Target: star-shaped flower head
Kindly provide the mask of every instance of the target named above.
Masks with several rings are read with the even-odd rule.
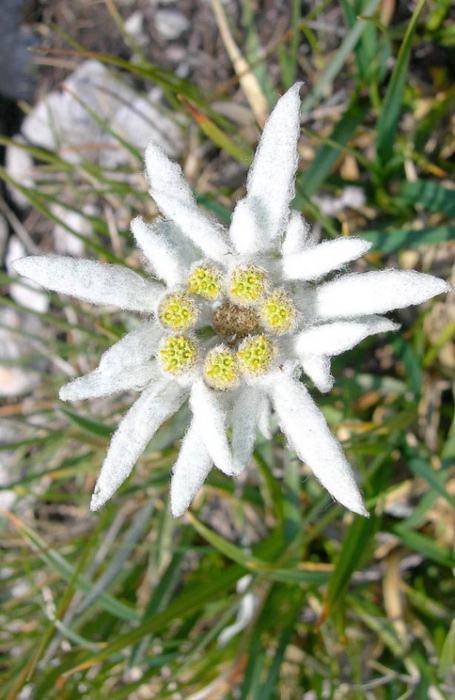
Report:
[[[163,216],[150,224],[136,217],[130,227],[150,266],[146,277],[127,268],[93,261],[50,256],[25,258],[15,262],[16,271],[49,289],[93,303],[112,305],[147,316],[140,328],[126,335],[102,356],[98,369],[63,386],[59,394],[62,400],[81,400],[133,389],[143,392],[125,415],[112,439],[90,505],[95,511],[109,499],[131,473],[132,468],[159,427],[188,399],[193,416],[172,473],[171,508],[176,517],[186,510],[214,465],[227,475],[240,475],[251,456],[257,432],[272,407],[292,449],[337,501],[356,513],[368,515],[348,460],[301,379],[302,369],[322,393],[330,390],[334,382],[330,369],[331,357],[352,348],[369,335],[396,330],[398,325],[380,314],[423,302],[451,288],[443,280],[413,271],[388,270],[338,276],[324,282],[324,277],[364,255],[371,245],[357,236],[316,243],[300,214],[290,209],[298,160],[300,84],[295,84],[278,102],[266,124],[248,177],[245,197],[236,204],[229,231],[198,208],[192,192],[181,171],[154,142],[148,145],[145,158],[150,193]]]

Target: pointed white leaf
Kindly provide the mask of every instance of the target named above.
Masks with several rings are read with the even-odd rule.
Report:
[[[190,406],[193,413],[193,423],[204,441],[206,448],[217,468],[230,477],[238,472],[233,457],[226,432],[228,425],[228,419],[224,395],[216,393],[208,388],[201,379],[193,383],[190,399]]]
[[[292,444],[299,458],[308,465],[321,483],[336,500],[355,513],[368,516],[351,468],[338,442],[332,434],[323,415],[313,401],[304,385],[282,373],[281,378],[273,383],[270,389],[270,396],[280,422],[281,428]]]
[[[281,250],[283,256],[286,256],[302,252],[309,243],[310,229],[311,231],[309,224],[305,221],[300,213],[296,211],[292,211],[286,228],[286,231]]]
[[[163,331],[154,320],[143,324],[140,328],[127,334],[103,354],[98,367],[95,371],[74,380],[61,388],[59,395],[60,399],[66,401],[81,400],[89,398],[100,397],[131,389],[139,390],[152,380],[156,373],[153,363],[149,362],[155,352]]]
[[[257,434],[259,421],[265,404],[265,396],[263,391],[257,387],[249,387],[241,389],[232,409],[232,450],[237,474],[241,473],[247,465],[253,451]]]
[[[295,349],[298,355],[307,354],[334,356],[351,349],[367,337],[374,334],[392,331],[399,329],[399,324],[383,317],[372,315],[349,321],[338,321],[308,328],[299,333],[295,339]]]
[[[231,253],[224,230],[220,223],[206,215],[198,208],[190,187],[186,181],[179,165],[171,161],[157,144],[149,142],[145,155],[147,175],[150,186],[149,192],[164,216],[176,224],[187,237],[208,257],[219,262],[226,262],[226,257]]]
[[[121,372],[108,373],[102,372],[99,368],[62,386],[59,392],[59,398],[64,401],[73,401],[104,397],[120,392],[132,390],[140,391],[148,384],[159,376],[159,371],[155,363],[149,363],[142,365],[138,365],[128,368]]]
[[[311,379],[318,390],[322,393],[328,393],[333,388],[334,382],[334,378],[331,372],[331,364],[330,357],[321,354],[317,355],[313,354],[301,353],[299,356],[300,363],[305,374]]]
[[[154,224],[159,234],[167,241],[171,248],[178,251],[180,258],[184,260],[186,270],[195,262],[200,259],[201,253],[199,249],[195,247],[191,240],[185,236],[185,235],[172,221],[168,221],[161,218],[156,218]]]
[[[74,297],[93,304],[110,305],[127,310],[153,313],[158,298],[163,292],[163,287],[149,280],[145,279],[133,271],[119,265],[103,264],[96,261],[75,259],[69,257],[53,256],[31,256],[14,261],[13,266],[16,272],[35,281],[47,289]]]
[[[384,270],[344,276],[322,285],[317,289],[314,295],[311,312],[314,318],[321,321],[339,318],[347,318],[378,313],[382,313],[416,304],[422,303],[441,293],[446,293],[451,290],[451,286],[443,280],[436,277],[414,271]]]
[[[264,396],[264,400],[258,424],[258,429],[266,439],[271,440],[273,435],[271,428],[271,406],[269,398],[266,396]]]
[[[171,246],[164,236],[160,234],[157,226],[151,223],[146,223],[141,217],[137,217],[131,221],[131,230],[138,245],[150,263],[153,273],[160,279],[164,280],[168,286],[172,286],[184,283],[186,275],[186,267],[183,259],[180,257],[178,249]]]
[[[163,334],[162,330],[156,321],[152,320],[143,324],[141,327],[126,334],[103,354],[100,360],[99,369],[105,372],[121,372],[128,368],[136,365],[140,365],[151,359],[154,355]]]
[[[162,381],[155,383],[146,389],[133,405],[124,417],[113,436],[103,465],[95,487],[90,506],[92,511],[97,510],[105,504],[128,477],[137,461],[151,439],[160,426],[178,410],[187,396],[187,392],[175,382]]]
[[[170,218],[205,256],[215,261],[225,264],[230,260],[231,250],[224,230],[220,223],[207,216],[197,207],[196,203],[190,204],[178,200],[172,194],[162,193],[156,193],[150,192],[164,216]]]
[[[171,511],[174,517],[180,517],[185,512],[200,489],[212,468],[213,463],[196,425],[193,421],[182,443],[178,458],[173,468],[170,492]]]
[[[366,253],[372,244],[360,238],[350,237],[345,237],[330,241],[326,241],[304,251],[283,257],[283,273],[285,278],[306,281],[315,280],[331,272],[340,268],[347,263],[357,259]]]
[[[165,193],[174,197],[181,202],[185,202],[189,205],[194,205],[194,197],[190,186],[183,174],[180,165],[169,158],[161,147],[153,141],[148,142],[145,152],[145,162],[147,178],[151,188],[150,192],[153,198],[155,193]]]
[[[295,177],[298,161],[297,145],[300,133],[300,83],[297,83],[280,98],[266,123],[248,176],[246,197],[238,202],[233,214],[230,232],[232,241],[240,254],[253,254],[267,247],[285,228],[289,215],[289,205],[295,193]]]

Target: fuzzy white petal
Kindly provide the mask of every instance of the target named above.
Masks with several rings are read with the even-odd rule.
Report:
[[[311,231],[309,224],[305,221],[300,213],[296,211],[292,211],[287,226],[286,231],[281,250],[283,256],[286,256],[302,252],[309,243],[310,229]]]
[[[151,188],[151,195],[154,196],[153,192],[173,194],[180,201],[191,204],[195,201],[189,184],[183,175],[182,170],[178,163],[171,160],[160,146],[152,140],[148,142],[145,152],[145,161],[147,178]]]
[[[331,361],[329,356],[325,355],[320,355],[301,353],[299,356],[300,363],[305,374],[311,379],[318,390],[322,393],[328,393],[333,388],[334,382],[334,378],[331,372]]]
[[[200,259],[201,255],[200,250],[194,246],[194,245],[172,221],[156,218],[154,224],[158,232],[169,244],[171,248],[178,251],[179,257],[185,261],[185,267],[188,268],[195,262]]]
[[[193,420],[216,467],[229,476],[236,474],[238,470],[234,462],[227,435],[227,412],[224,405],[226,397],[209,389],[202,380],[198,380],[193,385],[190,398],[190,404],[193,414]]]
[[[355,320],[345,321],[338,321],[308,328],[295,337],[295,349],[298,355],[309,353],[310,354],[333,356],[338,355],[354,347],[368,336],[379,333],[394,331],[400,328],[398,324],[384,317],[372,315]]]
[[[299,458],[308,465],[321,483],[336,500],[355,513],[367,516],[363,501],[352,471],[340,445],[330,431],[324,417],[311,398],[303,384],[283,374],[281,378],[273,383],[270,390],[271,399],[278,416],[282,429],[292,444]]]
[[[255,386],[241,389],[232,409],[232,450],[237,474],[240,474],[246,466],[252,454],[257,434],[259,421],[264,407],[265,399],[265,395],[263,391]]]
[[[300,92],[301,83],[297,83],[280,98],[266,123],[248,176],[246,197],[238,202],[233,214],[230,232],[231,238],[239,254],[253,254],[267,247],[283,231],[289,216],[289,205],[295,193],[295,177],[298,161],[297,145],[300,133]]]
[[[184,261],[180,258],[178,249],[172,247],[166,239],[159,232],[158,228],[153,223],[147,223],[140,217],[136,217],[131,223],[131,230],[139,247],[147,258],[155,275],[159,278],[165,281],[167,285],[171,286],[182,284],[185,279],[185,266]]]
[[[169,160],[161,148],[153,142],[149,142],[145,154],[147,175],[150,186],[150,194],[165,217],[172,220],[192,242],[208,257],[219,262],[225,262],[230,250],[224,230],[220,223],[206,215],[198,208],[190,187],[186,181],[179,165]]]
[[[158,376],[158,370],[155,362],[142,365],[134,366],[120,373],[104,373],[98,369],[81,377],[75,379],[61,388],[59,394],[59,398],[64,401],[73,401],[104,397],[120,392],[132,390],[140,391]]]
[[[414,271],[383,270],[364,273],[347,275],[320,286],[314,294],[311,315],[318,320],[329,320],[339,318],[352,318],[358,316],[378,313],[382,313],[416,304],[422,303],[441,293],[448,293],[452,287],[442,279]]]
[[[163,291],[162,286],[145,279],[133,271],[119,265],[103,264],[97,261],[74,259],[69,257],[53,256],[30,256],[14,261],[13,266],[16,272],[40,284],[47,289],[74,297],[93,304],[110,305],[127,310],[143,312],[153,312],[158,298]]]
[[[327,241],[298,253],[288,255],[283,258],[283,272],[285,279],[292,279],[306,281],[315,280],[341,267],[347,263],[357,259],[366,253],[372,244],[360,238],[350,237],[345,237],[330,241]]]
[[[105,396],[130,389],[140,389],[153,379],[156,374],[153,364],[149,362],[155,352],[163,331],[154,320],[143,324],[140,328],[127,334],[103,354],[98,367],[95,371],[74,380],[61,388],[59,394],[60,400],[69,401]]]
[[[163,238],[174,252],[178,252],[179,257],[184,260],[186,269],[194,262],[200,259],[201,252],[173,221],[158,217],[153,220],[153,226],[156,230],[159,236]]]
[[[195,203],[191,204],[177,200],[172,194],[161,193],[152,195],[163,214],[172,219],[192,242],[201,250],[204,255],[213,260],[227,265],[231,251],[227,241],[227,237],[221,224],[202,213]]]
[[[177,460],[173,468],[170,492],[171,511],[174,517],[180,517],[185,512],[200,489],[212,468],[213,463],[199,432],[197,425],[193,422],[183,440]]]
[[[162,381],[155,383],[146,389],[128,411],[113,436],[103,465],[95,487],[90,506],[92,511],[97,510],[105,504],[128,477],[137,461],[151,439],[162,423],[177,411],[187,396],[187,392],[175,382]]]
[[[106,372],[120,372],[129,367],[142,364],[150,359],[155,353],[156,349],[163,334],[163,332],[159,326],[155,321],[150,321],[145,323],[139,328],[130,332],[125,335],[116,343],[105,352],[100,359],[99,368]]]
[[[265,396],[258,424],[258,429],[266,439],[271,440],[273,436],[271,428],[271,404],[269,398]]]

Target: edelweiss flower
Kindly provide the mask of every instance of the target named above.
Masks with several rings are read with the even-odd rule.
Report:
[[[59,393],[62,400],[81,400],[133,389],[143,391],[114,433],[90,506],[97,511],[118,489],[159,427],[188,399],[193,417],[173,470],[170,506],[175,517],[186,510],[214,465],[227,475],[240,475],[251,456],[258,428],[272,405],[290,445],[335,499],[356,513],[368,515],[350,467],[339,444],[300,378],[303,369],[320,391],[329,392],[334,381],[330,369],[330,358],[351,348],[370,335],[397,329],[397,324],[377,314],[420,303],[451,288],[442,280],[412,271],[385,270],[334,277],[325,283],[320,280],[366,253],[371,244],[358,237],[345,237],[317,244],[299,214],[290,210],[298,159],[300,84],[296,84],[280,99],[267,122],[248,178],[246,196],[236,204],[229,232],[199,209],[178,165],[170,161],[157,145],[149,143],[145,157],[150,193],[164,217],[150,224],[136,217],[130,229],[148,261],[155,280],[123,267],[62,257],[28,257],[15,262],[15,270],[47,288],[97,304],[110,304],[151,317],[139,329],[127,334],[102,356],[98,369],[65,385]]]

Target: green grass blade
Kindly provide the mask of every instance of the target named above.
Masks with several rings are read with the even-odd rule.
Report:
[[[31,547],[37,551],[39,555],[45,563],[68,583],[74,578],[75,568],[70,564],[53,549],[49,547],[45,541],[35,532],[27,526],[16,516],[10,513],[7,513],[9,520]],[[119,601],[107,594],[103,593],[98,596],[95,604],[116,617],[131,622],[135,622],[139,621],[139,615],[129,606]],[[85,593],[90,594],[93,589],[95,584],[90,581],[83,575],[78,575],[74,580],[75,587]]]
[[[237,160],[247,165],[251,164],[253,155],[250,149],[242,148],[233,142],[210,118],[195,107],[187,100],[182,99],[182,102],[189,113],[193,118],[205,135],[216,145]]]
[[[94,421],[65,408],[60,408],[61,412],[65,414],[71,421],[84,430],[99,437],[110,438],[115,430],[115,427],[107,426],[101,423]]]
[[[436,472],[425,462],[419,459],[409,459],[407,462],[408,466],[414,474],[426,481],[434,491],[448,502],[451,507],[455,509],[455,499],[447,490],[444,485],[444,476],[447,480],[449,477],[449,473]]]
[[[413,182],[405,182],[401,188],[400,193],[400,197],[406,202],[414,205],[418,204],[425,209],[445,214],[450,217],[455,217],[455,192],[432,181],[420,180]],[[452,229],[453,238],[455,238],[455,229]]]
[[[363,20],[357,20],[344,39],[335,56],[325,69],[309,95],[303,100],[302,107],[303,112],[310,111],[320,100],[324,95],[328,87],[333,81],[345,65],[349,55],[357,44],[364,31],[367,29],[368,23]],[[363,14],[368,15],[374,13],[379,4],[379,0],[370,0]]]
[[[274,580],[283,582],[320,583],[324,582],[328,579],[329,573],[324,567],[320,567],[309,565],[302,563],[295,567],[284,568],[282,566],[270,564],[267,560],[261,559],[244,551],[208,528],[195,518],[194,514],[187,514],[196,531],[214,547],[223,554],[242,566],[250,573],[263,574]],[[269,554],[271,560],[277,559],[277,553],[274,547]]]
[[[447,547],[439,544],[428,537],[417,532],[410,530],[404,525],[396,525],[393,529],[405,545],[419,552],[428,558],[438,563],[451,568],[455,567],[455,555],[453,551]]]
[[[367,112],[367,105],[359,99],[357,95],[352,98],[348,107],[339,121],[334,128],[330,138],[330,144],[325,143],[317,150],[313,161],[304,173],[298,176],[298,191],[293,203],[293,208],[300,209],[304,206],[304,202],[299,198],[299,190],[305,192],[306,197],[312,197],[325,182],[346,144],[352,137],[356,129],[363,121]]]
[[[455,680],[455,620],[453,620],[450,629],[444,642],[439,661],[438,670],[439,675],[448,680]]]
[[[435,227],[424,227],[420,229],[407,230],[403,229],[377,230],[367,230],[360,233],[361,237],[372,242],[375,249],[380,251],[385,254],[391,254],[399,251],[420,246],[454,240],[455,236],[455,226],[444,225]]]
[[[372,515],[369,519],[355,515],[352,523],[346,535],[333,572],[329,580],[324,603],[323,618],[327,616],[341,604],[346,590],[353,573],[361,565],[370,546],[371,539],[377,528],[378,524],[376,516]]]
[[[404,91],[406,83],[412,42],[419,18],[425,4],[425,0],[419,0],[418,4],[409,23],[408,27],[399,51],[396,64],[394,68],[377,123],[377,137],[376,142],[378,159],[384,168],[393,158],[397,128]]]

